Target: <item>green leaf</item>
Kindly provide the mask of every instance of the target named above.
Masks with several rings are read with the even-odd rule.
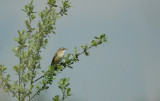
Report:
[[[63,86],[65,84],[66,80],[66,78],[64,78],[62,84]]]
[[[5,67],[3,66],[5,65],[0,65],[0,72],[4,72],[7,68]]]
[[[16,37],[13,39],[17,42],[19,42],[19,38],[17,37]]]
[[[67,88],[67,96],[69,96],[71,89],[72,88]]]
[[[38,90],[39,88],[39,82],[36,87]]]
[[[8,79],[10,79],[10,75],[8,73],[7,78]]]
[[[30,85],[29,90],[32,90],[34,86],[35,85]]]
[[[92,40],[91,42],[91,46],[95,46],[96,48],[97,44],[97,41],[96,40]]]
[[[52,99],[55,101],[60,101],[60,99],[59,95],[56,95],[55,98]]]
[[[56,34],[56,32],[54,31],[51,32],[54,34]]]
[[[100,39],[96,36],[93,38],[98,39]]]
[[[69,83],[68,83],[64,86],[67,87],[71,84]]]
[[[38,13],[42,20],[44,17],[44,16],[43,12],[40,12]]]
[[[25,9],[21,9],[22,11],[27,12]]]
[[[73,67],[69,65],[67,66],[72,69]]]
[[[78,50],[76,46],[74,49],[75,54],[79,53],[78,52]]]
[[[32,14],[31,17],[32,20],[36,18],[36,16]]]
[[[91,53],[86,51],[85,54],[87,56],[91,55],[89,54]]]
[[[105,35],[104,33],[103,42],[107,42],[107,37]]]
[[[69,52],[66,56],[66,58],[69,58],[71,54]]]
[[[18,33],[20,37],[22,35],[20,31],[18,29]]]
[[[88,47],[87,43],[86,45],[85,45],[80,46],[86,51]]]
[[[26,30],[22,30],[22,35],[24,35],[25,31]]]
[[[48,89],[49,87],[50,86],[46,86],[45,89]]]
[[[60,86],[57,86],[61,89],[64,89]]]

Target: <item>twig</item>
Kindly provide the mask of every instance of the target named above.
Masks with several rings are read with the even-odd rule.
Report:
[[[42,76],[32,82],[32,84],[44,77],[44,75],[42,75]]]
[[[20,74],[18,74],[19,76],[19,87],[20,85]],[[20,101],[20,96],[21,94],[19,89],[19,91],[19,101]]]
[[[21,84],[21,71],[18,73],[18,76],[19,76],[19,88]],[[18,99],[19,99],[19,101],[21,101],[20,95],[21,95],[20,88],[18,92],[19,94],[18,94],[19,98]],[[20,66],[22,64],[22,58],[20,57]],[[22,52],[22,50],[20,51],[20,56]],[[24,49],[24,48],[23,48]],[[24,50],[23,51],[24,51]]]
[[[43,87],[39,89],[28,101],[31,101],[37,94],[38,96],[38,94],[43,88]],[[79,56],[86,52],[88,49],[92,48],[92,46],[89,47],[85,50],[80,53],[77,54],[77,56]],[[32,84],[44,77],[44,75],[41,76],[35,80],[31,82],[33,83]],[[66,98],[64,97],[63,95],[62,101]],[[53,75],[57,76],[54,74],[53,74]]]
[[[78,53],[78,56],[82,55],[84,53],[89,49],[93,47],[91,46],[87,48],[86,51],[82,51],[81,53]]]
[[[6,86],[11,93],[12,91],[12,94],[18,98],[18,97],[15,92],[11,90],[9,86],[8,87],[6,83],[4,86]]]
[[[28,101],[31,101],[42,89],[41,87]]]

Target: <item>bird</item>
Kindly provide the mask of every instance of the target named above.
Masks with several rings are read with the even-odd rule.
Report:
[[[66,48],[59,48],[57,52],[55,54],[52,60],[51,65],[51,66],[55,66],[53,65],[57,64],[63,59],[65,51],[66,51]],[[53,68],[56,70],[57,70],[57,67]]]

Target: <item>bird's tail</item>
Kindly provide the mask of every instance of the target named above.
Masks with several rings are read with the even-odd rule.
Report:
[[[57,70],[57,67],[58,66],[54,66],[55,65],[55,63],[53,62],[51,62],[51,66],[53,66],[55,67],[54,68],[54,70]]]

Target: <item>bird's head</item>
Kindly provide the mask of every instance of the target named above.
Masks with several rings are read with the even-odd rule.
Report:
[[[58,53],[63,54],[64,54],[64,53],[66,50],[66,48],[59,48]]]

